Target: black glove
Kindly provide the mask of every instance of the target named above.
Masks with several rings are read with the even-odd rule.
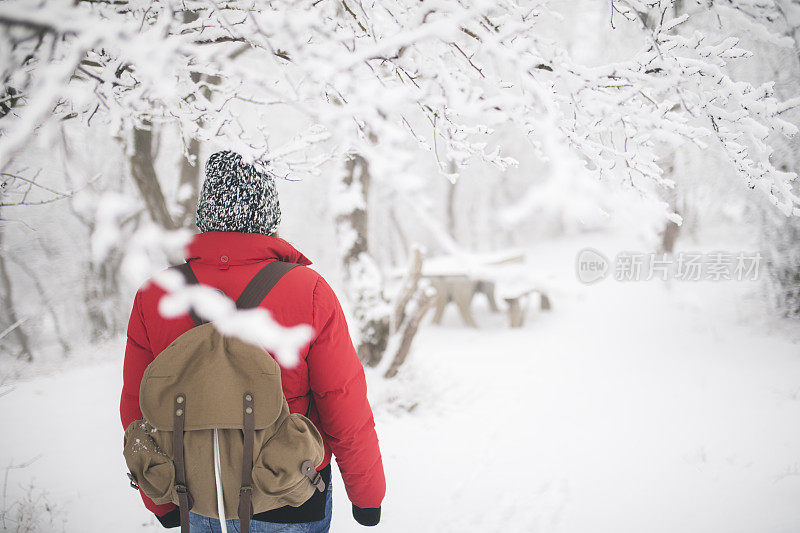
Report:
[[[354,505],[352,507],[353,516],[358,523],[364,526],[374,526],[379,523],[381,514],[381,508],[360,508]]]
[[[161,516],[156,515],[156,517],[164,528],[174,528],[180,526],[180,511],[178,507]]]

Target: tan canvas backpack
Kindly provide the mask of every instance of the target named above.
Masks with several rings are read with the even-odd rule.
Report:
[[[140,489],[156,504],[175,503],[180,509],[182,533],[189,532],[188,509],[198,514],[223,520],[239,517],[241,533],[249,533],[251,515],[287,505],[299,506],[317,490],[323,491],[326,487],[316,469],[323,461],[323,439],[312,422],[300,414],[291,414],[282,391],[279,366],[265,350],[235,338],[221,335],[211,323],[204,323],[192,310],[191,314],[196,326],[183,334],[161,352],[145,370],[140,387],[140,406],[144,418],[131,423],[125,431],[124,454],[132,486]],[[257,307],[278,279],[297,264],[274,261],[265,266],[246,287],[236,304],[241,309]],[[187,262],[176,267],[190,284],[198,282]]]

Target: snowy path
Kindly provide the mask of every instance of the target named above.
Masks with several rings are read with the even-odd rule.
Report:
[[[557,294],[553,313],[533,317],[523,330],[507,330],[500,316],[478,313],[481,330],[462,330],[451,312],[442,327],[424,327],[412,358],[398,379],[386,383],[370,372],[370,389],[390,485],[379,530],[401,533],[419,531],[443,532],[650,533],[786,533],[800,531],[800,346],[785,339],[788,335],[740,324],[735,309],[738,300],[718,284],[666,288],[653,282],[626,286],[610,281]],[[15,385],[0,401],[0,466],[40,457],[29,467],[9,473],[9,501],[20,497],[29,483],[45,491],[68,532],[127,532],[160,530],[125,484],[118,413],[119,361],[75,370]],[[340,480],[334,482],[334,532],[365,531],[352,520]]]
[[[399,521],[392,531],[676,532],[787,532],[800,530],[800,348],[796,345],[729,325],[718,328],[702,321],[699,314],[668,305],[662,313],[644,312],[649,298],[660,296],[635,287],[607,299],[582,301],[519,332],[499,330],[495,336],[482,331],[426,330],[422,342],[427,348],[415,358],[413,378],[427,404],[398,420],[382,414],[382,429],[392,490],[385,512]],[[611,323],[633,327],[624,336]]]

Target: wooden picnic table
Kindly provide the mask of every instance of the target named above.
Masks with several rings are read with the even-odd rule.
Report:
[[[514,328],[523,326],[526,306],[530,295],[537,293],[540,297],[540,309],[550,310],[550,299],[544,290],[534,282],[526,279],[523,252],[508,252],[482,256],[459,257],[455,256],[427,259],[422,269],[422,278],[427,279],[436,291],[435,310],[433,320],[435,324],[440,324],[447,306],[451,303],[455,304],[465,325],[474,328],[478,327],[472,311],[472,302],[476,294],[483,294],[487,299],[492,312],[500,312],[496,297],[500,285],[502,298],[506,305],[510,326]]]

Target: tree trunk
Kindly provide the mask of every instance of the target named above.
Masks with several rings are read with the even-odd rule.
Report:
[[[393,317],[392,327],[393,331],[397,331],[406,319],[407,308],[417,290],[422,273],[422,253],[417,247],[413,251],[413,257],[410,271],[404,281],[395,304]]]
[[[766,269],[774,285],[775,294],[778,311],[787,317],[800,317],[800,221],[795,217],[786,217],[775,211],[773,206],[764,201],[761,229],[762,240],[766,245]]]
[[[196,225],[196,204],[199,194],[201,183],[201,168],[199,160],[200,144],[198,139],[192,137],[187,148],[188,157],[184,157],[182,161],[179,190],[182,196],[179,201],[182,213],[178,220],[181,226],[191,228]],[[205,98],[211,100],[211,91],[208,85],[218,85],[221,81],[220,77],[204,75],[198,72],[193,72],[189,75],[194,83],[198,83],[201,79],[205,79],[206,84],[199,90]],[[183,18],[185,23],[193,22],[199,18],[198,13],[188,11],[183,13]],[[198,125],[203,126],[202,118]],[[187,187],[190,192],[186,192]]]
[[[369,253],[368,240],[368,224],[367,207],[369,199],[370,174],[367,161],[357,153],[347,160],[341,184],[342,188],[341,193],[335,200],[345,201],[348,208],[337,215],[337,226],[344,241],[342,255],[350,297],[354,307],[354,313],[360,338],[357,352],[360,359],[366,366],[376,366],[383,358],[391,332],[391,308],[382,296],[382,277],[377,265]]]
[[[417,333],[421,322],[424,317],[433,306],[435,301],[435,294],[422,291],[418,291],[415,301],[416,305],[416,310],[412,317],[408,320],[402,332],[400,344],[390,366],[383,377],[388,378],[393,378],[398,372],[400,367],[405,361],[410,351],[413,340]]]
[[[457,181],[447,181],[446,217],[446,224],[448,233],[453,240],[453,241],[457,241],[456,230],[456,222],[455,205]],[[448,170],[451,174],[455,174],[457,172],[458,168],[454,161],[450,161],[448,165]]]
[[[336,220],[338,232],[343,241],[342,254],[349,294],[360,337],[357,349],[358,356],[365,365],[375,367],[384,359],[391,335],[398,335],[400,339],[399,347],[385,376],[389,378],[395,375],[408,356],[412,342],[425,315],[434,306],[435,294],[430,289],[420,288],[422,273],[422,256],[420,250],[414,250],[409,272],[393,306],[384,298],[382,290],[383,280],[378,266],[369,254],[368,221],[369,191],[371,180],[368,163],[362,156],[356,154],[347,160],[338,193],[333,196],[334,205],[339,209]]]
[[[23,319],[19,317],[15,306],[12,283],[8,269],[8,265],[5,256],[6,252],[2,250],[3,238],[3,227],[0,225],[0,323],[4,336],[16,341],[17,349],[14,356],[29,363],[33,360],[33,353],[29,337],[22,326]],[[5,344],[4,340],[0,337],[0,345]]]
[[[685,202],[680,202],[680,192],[678,182],[675,175],[676,157],[675,149],[670,147],[668,155],[664,159],[666,163],[664,167],[663,174],[664,178],[672,180],[675,184],[672,188],[666,189],[663,196],[671,211],[677,214],[682,214],[683,209],[678,207],[681,204],[685,205]],[[664,253],[672,254],[674,251],[675,244],[679,236],[681,227],[672,220],[666,220],[664,227],[660,233],[661,241],[659,245],[659,252]]]
[[[120,267],[121,259],[116,251],[100,264],[90,261],[86,262],[86,267],[89,274],[85,279],[84,290],[84,301],[90,327],[90,337],[93,342],[105,339],[123,329],[113,309],[121,305],[119,288],[117,276]]]
[[[787,217],[777,212],[769,202],[762,202],[761,213],[761,236],[762,244],[766,250],[765,266],[773,285],[778,311],[787,317],[800,318],[800,218],[795,216]],[[774,73],[775,78],[779,80],[776,84],[776,96],[786,100],[795,96],[800,68],[800,11],[787,17],[789,28],[788,34],[794,41],[794,68]],[[773,157],[782,171],[800,173],[800,140],[796,137],[783,139],[779,150],[775,150]],[[797,124],[800,116],[797,109],[787,110],[785,119]],[[793,0],[793,7],[800,7],[800,2]],[[796,194],[800,188],[796,182],[793,188]]]
[[[345,174],[342,181],[347,196],[354,203],[349,212],[340,215],[339,222],[348,225],[354,232],[353,239],[349,247],[345,251],[343,259],[346,267],[356,260],[362,254],[368,253],[367,214],[367,203],[369,199],[369,190],[371,178],[367,161],[362,156],[355,154],[345,164]]]
[[[184,157],[182,161],[179,188],[179,193],[181,197],[179,202],[182,212],[179,219],[181,227],[192,227],[196,225],[196,204],[199,193],[201,182],[201,176],[199,158],[200,143],[197,139],[191,138],[188,148],[188,158]],[[189,158],[193,158],[193,165]]]
[[[11,261],[23,272],[30,278],[39,296],[40,302],[51,318],[55,335],[61,347],[63,355],[67,357],[71,351],[71,346],[57,310],[49,296],[47,290],[44,286],[35,270],[29,267],[23,262],[12,257]]]
[[[168,210],[165,198],[155,170],[152,146],[153,137],[151,123],[145,123],[144,128],[134,128],[134,152],[130,159],[132,177],[146,206],[147,211],[154,222],[167,229],[176,229],[176,226]]]
[[[446,211],[447,219],[447,232],[454,241],[456,240],[456,227],[455,204],[456,182],[448,182],[447,187],[447,207]]]
[[[94,342],[98,341],[120,331],[121,326],[117,311],[121,305],[118,281],[118,273],[121,261],[121,252],[116,249],[111,251],[103,263],[97,264],[90,259],[83,261],[83,266],[88,275],[84,276],[82,295],[88,324],[90,339]],[[69,198],[69,210],[75,218],[85,229],[90,241],[95,230],[95,221],[92,214],[83,213],[75,205],[74,198]],[[70,174],[68,162],[72,160],[73,156],[65,131],[62,129],[61,135],[65,161],[64,170],[64,178],[69,188],[75,187]],[[139,222],[139,213],[132,220],[135,225]],[[89,188],[94,190],[93,186],[89,183]]]

